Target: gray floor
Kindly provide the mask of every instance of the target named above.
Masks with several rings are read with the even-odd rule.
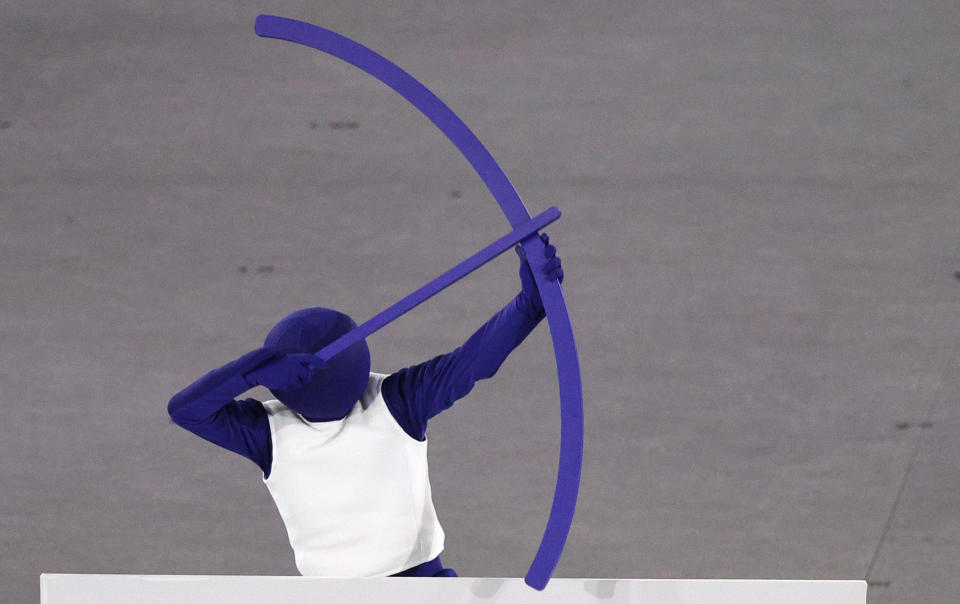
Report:
[[[310,49],[254,36],[253,17],[265,11],[315,22],[366,43],[426,82],[473,128],[503,166],[534,213],[558,204],[565,217],[549,230],[563,257],[585,380],[587,439],[581,507],[557,576],[681,578],[869,578],[872,602],[956,602],[960,589],[960,445],[957,434],[960,236],[960,5],[956,2],[431,2],[15,2],[0,5],[0,343],[3,419],[0,425],[0,589],[6,602],[35,601],[42,572],[295,574],[281,521],[253,465],[175,428],[166,417],[165,401],[194,378],[258,345],[272,323],[299,306],[332,305],[362,320],[508,230],[506,221],[466,162],[426,120],[371,77]],[[555,375],[547,330],[542,326],[499,372],[431,425],[432,483],[449,544],[443,559],[465,575],[520,576],[535,552],[552,491],[558,427]],[[375,368],[387,372],[456,347],[518,288],[515,257],[507,255],[372,338]]]

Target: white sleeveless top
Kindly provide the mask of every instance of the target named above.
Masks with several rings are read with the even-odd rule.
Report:
[[[300,574],[307,576],[346,577],[370,577],[391,575],[435,558],[443,551],[444,535],[433,505],[427,467],[427,443],[418,441],[406,434],[392,416],[381,393],[381,385],[386,375],[371,373],[368,385],[361,398],[343,420],[312,423],[274,399],[263,403],[269,417],[273,456],[270,476],[264,479],[284,522]]]

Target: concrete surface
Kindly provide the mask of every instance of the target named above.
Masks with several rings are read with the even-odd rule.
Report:
[[[366,43],[423,80],[471,126],[503,166],[534,213],[558,204],[565,217],[549,230],[566,264],[565,288],[579,341],[585,386],[587,434],[583,489],[576,521],[558,577],[869,579],[869,602],[956,602],[960,591],[960,454],[958,394],[960,267],[960,4],[953,2],[477,2],[8,1],[0,5],[0,384],[0,591],[7,602],[37,601],[39,573],[295,574],[284,528],[254,466],[171,425],[164,409],[170,396],[200,375],[258,345],[273,322],[297,307],[326,304],[363,320],[508,230],[506,221],[471,169],[432,125],[371,77],[308,48],[254,36],[253,19],[260,11],[312,21]],[[449,536],[444,562],[468,576],[521,576],[535,551],[552,494],[558,427],[555,375],[547,330],[542,326],[490,381],[430,425],[432,477],[437,508]],[[388,372],[454,348],[517,290],[516,259],[506,255],[372,338],[374,367]]]

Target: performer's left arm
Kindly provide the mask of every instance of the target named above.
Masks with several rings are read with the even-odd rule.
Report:
[[[522,288],[520,293],[473,334],[463,345],[452,352],[393,373],[384,380],[382,394],[393,416],[409,435],[418,440],[424,440],[427,421],[469,393],[476,382],[493,376],[508,356],[536,326],[545,315],[542,302],[530,268],[522,249],[518,245],[517,252],[521,259],[520,274]],[[548,279],[562,281],[563,275],[560,258],[556,256],[556,248],[549,244],[549,239],[544,233],[541,237],[546,245],[547,262],[543,270]]]

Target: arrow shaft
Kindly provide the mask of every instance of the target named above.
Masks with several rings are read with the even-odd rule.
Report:
[[[329,360],[356,342],[367,337],[469,274],[558,219],[562,213],[558,208],[552,207],[539,214],[418,289],[320,350],[316,354],[325,360]]]

